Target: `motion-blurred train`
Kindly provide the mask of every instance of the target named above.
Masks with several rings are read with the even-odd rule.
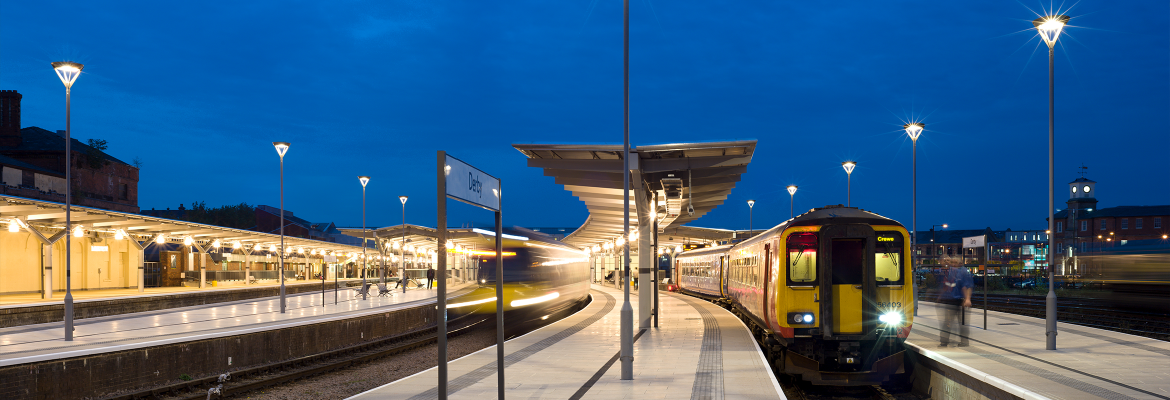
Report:
[[[908,231],[898,222],[867,211],[837,205],[811,210],[740,243],[685,252],[676,258],[673,275],[679,290],[725,304],[748,324],[770,360],[778,370],[817,384],[828,385],[878,385],[894,374],[904,372],[902,345],[911,330],[913,311],[910,265],[905,260],[910,251]]]
[[[1077,258],[1080,273],[1079,284],[1088,289],[1083,296],[1101,300],[1111,308],[1125,310],[1147,312],[1170,315],[1170,254],[1167,250],[1167,241],[1151,240],[1158,244],[1143,246],[1119,246],[1114,249],[1083,254]]]
[[[505,329],[508,335],[521,331],[526,325],[548,320],[570,313],[584,306],[589,290],[589,267],[587,254],[543,235],[521,230],[505,229],[503,235],[503,261]],[[450,299],[447,305],[449,318],[472,313],[482,313],[491,314],[496,312],[496,266],[494,246],[494,232],[475,229],[475,236],[459,238],[460,250],[450,252],[449,256],[462,255],[473,261],[478,285],[471,293]]]

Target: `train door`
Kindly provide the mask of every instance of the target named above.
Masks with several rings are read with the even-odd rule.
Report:
[[[827,232],[823,231],[821,245],[828,248],[821,251],[825,258],[822,270],[822,291],[831,302],[824,306],[822,321],[826,322],[831,326],[824,332],[828,335],[860,335],[867,331],[865,316],[872,314],[873,287],[873,257],[865,256],[873,253],[875,235],[872,229],[865,224],[832,226],[826,227]]]
[[[718,289],[720,293],[721,297],[728,297],[729,293],[727,289],[727,279],[728,269],[726,263],[726,256],[721,255],[718,259],[718,264],[716,265],[718,277]]]

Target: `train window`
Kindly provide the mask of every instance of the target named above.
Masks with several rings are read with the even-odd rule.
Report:
[[[789,236],[787,240],[787,263],[789,284],[811,284],[817,280],[817,250],[817,237],[815,233],[797,233]]]
[[[890,233],[882,233],[878,235],[875,256],[875,279],[879,285],[894,285],[902,283],[903,254],[904,246],[903,238],[901,234],[896,232]]]
[[[866,245],[864,239],[833,239],[831,250],[831,262],[832,284],[837,285],[844,284],[855,285],[863,283],[863,274],[865,262],[865,255]]]

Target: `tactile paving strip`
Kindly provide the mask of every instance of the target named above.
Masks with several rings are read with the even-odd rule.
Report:
[[[704,305],[680,295],[678,298],[695,308],[702,318],[704,326],[704,331],[699,360],[691,395],[691,400],[701,400],[724,399],[724,384],[721,335],[718,320],[708,311]]]

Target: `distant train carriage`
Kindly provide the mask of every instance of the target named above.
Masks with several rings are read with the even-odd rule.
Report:
[[[686,259],[680,258],[676,270],[675,281],[679,283],[679,287],[696,294],[716,298],[724,296],[722,273],[722,266],[727,250],[732,246],[721,246],[688,252]]]
[[[910,250],[907,230],[896,221],[856,208],[830,206],[810,211],[736,245],[685,252],[676,259],[676,278],[682,291],[720,297],[751,326],[769,357],[780,370],[818,384],[847,385],[864,385],[880,383],[903,370],[901,344],[909,334],[912,322],[911,266],[905,261]],[[706,271],[707,266],[716,266],[718,271]],[[713,277],[718,283],[714,291],[711,285]]]

